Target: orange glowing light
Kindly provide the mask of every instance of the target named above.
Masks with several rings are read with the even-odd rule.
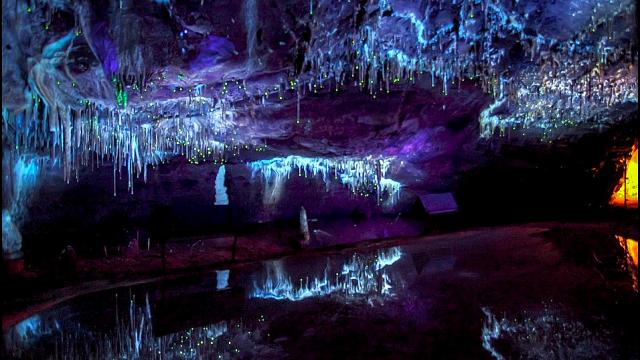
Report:
[[[638,265],[638,242],[630,239],[627,239],[627,246],[628,252],[637,268]]]
[[[620,181],[613,194],[610,203],[615,206],[620,206],[630,208],[638,208],[638,145],[637,138],[632,149],[632,157],[627,161],[625,175]],[[636,265],[637,263],[637,256],[636,258]]]
[[[629,257],[637,269],[638,263],[638,242],[632,239],[626,238],[618,235],[614,235],[618,241],[620,245],[626,252]]]
[[[616,239],[625,252],[627,260],[627,269],[630,273],[633,281],[633,287],[636,292],[638,291],[638,273],[637,275],[638,267],[638,241],[618,235],[614,235]]]

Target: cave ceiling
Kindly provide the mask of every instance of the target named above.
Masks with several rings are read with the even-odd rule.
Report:
[[[299,156],[308,159],[355,159],[381,163],[391,161],[393,178],[408,178],[399,173],[404,164],[414,164],[406,170],[423,177],[428,160],[474,146],[478,139],[511,136],[538,142],[552,141],[562,136],[598,131],[631,115],[637,106],[637,53],[635,1],[563,0],[455,0],[449,1],[345,0],[111,1],[25,1],[3,0],[3,147],[18,153],[46,158],[57,165],[68,181],[78,169],[96,162],[114,162],[131,177],[146,175],[147,167],[179,156],[194,164],[256,161],[276,157]]]

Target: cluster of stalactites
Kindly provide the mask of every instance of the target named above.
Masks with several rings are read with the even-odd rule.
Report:
[[[634,57],[634,44],[621,46],[612,40],[612,23],[628,17],[635,10],[635,3],[623,0],[616,5],[605,6],[609,11],[592,17],[584,30],[565,41],[523,31],[528,17],[511,9],[500,1],[454,1],[459,13],[453,14],[458,24],[455,28],[452,21],[436,26],[428,18],[432,7],[444,8],[443,2],[428,7],[423,17],[412,12],[397,12],[388,17],[379,15],[391,6],[388,1],[379,1],[379,13],[355,29],[344,44],[334,42],[339,25],[336,20],[312,22],[314,38],[304,56],[310,68],[302,74],[292,74],[275,86],[264,87],[247,93],[246,84],[238,85],[244,99],[266,104],[272,95],[283,101],[287,91],[294,91],[298,98],[321,92],[337,92],[344,88],[355,86],[375,97],[390,92],[395,84],[414,83],[423,78],[430,78],[432,88],[439,84],[444,95],[467,79],[477,82],[483,90],[497,99],[507,97],[515,103],[525,83],[518,71],[508,68],[508,47],[512,46],[514,38],[523,48],[523,52],[533,70],[525,71],[543,73],[556,64],[570,65],[571,72],[553,72],[560,82],[575,82],[575,76],[583,71]],[[313,9],[312,16],[333,14],[335,4],[319,2]],[[409,29],[405,32],[389,31],[389,19]],[[345,7],[357,7],[357,2],[341,2],[341,15]],[[228,95],[230,89],[226,81],[219,95]],[[598,3],[592,1],[585,6],[600,10]],[[573,91],[581,91],[581,86],[573,86]],[[601,35],[600,39],[594,38],[594,33]]]
[[[545,46],[538,46],[540,55],[537,59],[537,67],[529,67],[515,76],[511,90],[497,97],[495,102],[482,112],[480,119],[483,137],[490,137],[498,129],[501,136],[529,132],[533,128],[538,130],[543,140],[551,139],[558,133],[555,129],[564,129],[588,123],[597,129],[617,120],[609,111],[623,104],[637,104],[637,73],[638,55],[634,36],[616,44],[611,43],[614,36],[611,31],[612,22],[627,23],[630,11],[636,7],[632,4],[597,22],[586,31],[567,41],[560,43],[540,41]]]
[[[297,92],[297,117],[299,122],[301,96],[327,89],[331,91],[354,85],[374,96],[390,91],[393,84],[414,80],[422,74],[430,74],[432,86],[441,83],[443,94],[466,78],[478,80],[484,90],[492,94],[497,100],[482,116],[483,135],[491,134],[497,127],[502,131],[516,125],[522,128],[536,126],[547,130],[576,124],[585,118],[593,118],[600,109],[637,99],[637,52],[633,35],[628,46],[620,46],[612,41],[612,22],[625,20],[635,8],[634,2],[620,1],[616,10],[592,18],[586,29],[565,42],[522,31],[527,18],[495,0],[456,0],[458,24],[457,29],[450,23],[435,25],[429,22],[430,8],[434,6],[443,7],[443,2],[431,2],[423,16],[412,12],[396,12],[387,17],[381,15],[390,5],[388,1],[379,1],[380,14],[367,19],[344,44],[334,44],[334,19],[313,23],[314,38],[305,55],[311,70],[258,94],[247,94],[245,84],[237,81],[237,92],[225,82],[218,99],[202,97],[202,84],[188,90],[188,100],[179,99],[156,102],[145,100],[147,82],[144,78],[144,64],[136,39],[123,32],[118,33],[118,41],[129,45],[118,56],[123,70],[113,76],[115,102],[92,104],[87,99],[76,99],[71,103],[70,87],[59,87],[72,80],[53,77],[76,33],[72,32],[45,46],[41,60],[29,72],[28,104],[24,109],[13,111],[3,110],[3,124],[12,145],[16,150],[46,154],[62,166],[67,182],[84,165],[101,165],[105,160],[114,161],[114,185],[116,169],[127,168],[129,190],[133,191],[133,179],[141,174],[146,179],[147,165],[157,165],[168,155],[184,155],[193,164],[208,156],[223,157],[225,152],[234,151],[242,141],[232,130],[234,121],[233,101],[219,100],[236,96],[263,101],[275,92],[282,101],[286,89]],[[508,52],[493,40],[508,36],[518,38],[531,64],[518,74],[509,74],[502,66]],[[374,182],[377,192],[398,193],[400,184],[379,176]],[[320,2],[310,6],[310,15],[329,14],[335,4]],[[359,175],[341,175],[341,180],[357,193],[362,184],[350,185]],[[387,30],[393,21],[409,28],[405,34]],[[503,116],[494,111],[506,107],[512,115]],[[131,1],[125,1],[121,7],[125,16]],[[354,7],[356,2],[342,2],[339,7]],[[173,91],[182,96],[183,87]],[[487,31],[475,31],[480,26]],[[147,81],[152,87],[154,79]]]
[[[191,99],[149,103],[125,109],[113,108],[86,103],[81,107],[75,108],[61,104],[52,106],[35,92],[30,95],[31,102],[25,109],[15,112],[3,108],[3,137],[17,153],[37,152],[47,156],[62,167],[65,181],[78,176],[80,167],[97,167],[111,161],[114,165],[114,195],[116,191],[116,176],[125,168],[128,181],[128,190],[132,192],[134,179],[141,176],[146,180],[148,165],[157,166],[173,155],[183,155],[194,163],[205,160],[222,158],[233,146],[237,147],[242,140],[233,131],[234,110],[220,105],[222,101],[201,98],[197,101]]]
[[[575,63],[555,62],[553,67],[550,66],[540,71],[524,71],[518,78],[518,82],[529,85],[521,87],[513,96],[499,98],[490,106],[481,113],[480,122],[483,137],[490,137],[498,129],[501,136],[528,131],[532,128],[539,129],[542,139],[550,139],[556,134],[556,130],[585,124],[587,120],[596,126],[603,126],[618,119],[609,115],[610,108],[629,103],[637,103],[637,69],[633,63],[625,63],[608,69],[601,63],[583,71],[577,71]]]
[[[452,84],[459,84],[464,78],[477,79],[485,90],[497,97],[505,92],[509,79],[503,61],[508,55],[503,42],[495,40],[515,36],[532,62],[544,62],[543,55],[555,45],[565,46],[555,39],[528,33],[524,29],[527,16],[510,9],[500,1],[468,1],[454,1],[459,13],[451,15],[457,18],[458,25],[454,27],[454,20],[438,26],[428,19],[433,4],[429,5],[423,17],[412,12],[393,13],[388,17],[381,15],[388,5],[388,1],[380,1],[378,15],[356,29],[346,45],[335,45],[332,26],[338,26],[336,22],[316,22],[314,32],[327,35],[314,40],[306,55],[311,66],[309,88],[315,91],[320,87],[326,87],[329,81],[341,87],[350,81],[373,94],[388,92],[390,84],[408,80],[413,81],[418,74],[429,73],[433,84],[440,82],[445,95]],[[585,42],[593,41],[590,34],[595,28],[611,28],[611,23],[618,17],[633,13],[635,6],[634,2],[622,1],[616,7],[609,5],[611,12],[597,18],[593,17],[587,29],[568,41],[566,45],[572,48],[572,54],[601,56],[612,51],[611,46],[606,40],[599,48],[587,49]],[[410,38],[388,28],[394,26],[407,26]],[[343,7],[358,7],[356,3],[343,3]],[[596,10],[599,4],[588,4]],[[330,7],[335,6],[332,2],[326,4]],[[435,6],[444,7],[442,2]],[[603,35],[612,35],[610,31]]]
[[[459,28],[455,29],[452,22],[436,28],[428,25],[428,20],[411,12],[391,14],[400,26],[408,26],[409,39],[406,34],[390,31],[390,21],[381,15],[356,28],[348,44],[334,46],[332,36],[315,40],[306,54],[311,66],[311,77],[308,81],[308,88],[314,92],[326,87],[337,89],[352,84],[357,86],[374,96],[390,92],[391,85],[406,81],[413,82],[422,74],[430,73],[432,86],[439,82],[443,93],[447,94],[452,84],[459,84],[464,78],[479,79],[485,91],[496,93],[501,86],[498,65],[505,55],[505,51],[492,43],[492,39],[498,35],[513,34],[523,36],[521,15],[510,12],[491,2],[460,1]],[[316,32],[330,35],[335,31],[328,27],[336,24],[318,22]],[[465,24],[471,27],[482,21],[487,31],[481,33],[467,32]],[[385,10],[387,1],[380,3],[380,9]],[[515,20],[504,22],[505,16]],[[341,6],[358,6],[346,3]]]
[[[523,30],[529,17],[514,10],[503,2],[494,0],[472,1],[461,0],[452,2],[458,10],[456,28],[451,21],[438,25],[428,18],[433,7],[451,6],[440,2],[430,2],[423,16],[410,12],[390,12],[390,16],[380,16],[390,5],[388,1],[380,1],[378,15],[356,28],[347,44],[336,44],[331,36],[340,24],[336,22],[316,22],[314,32],[316,36],[306,55],[312,69],[296,83],[298,90],[316,92],[354,85],[375,96],[390,92],[390,87],[395,83],[414,82],[422,75],[430,76],[432,87],[440,83],[443,95],[466,79],[477,81],[485,92],[490,94],[500,103],[504,98],[510,106],[516,109],[514,117],[485,117],[483,136],[489,134],[497,127],[503,130],[514,123],[523,128],[537,126],[546,129],[575,125],[594,116],[598,110],[629,101],[637,102],[637,52],[634,36],[614,32],[614,23],[628,23],[633,33],[635,2],[623,1],[603,5],[596,1],[587,2],[580,10],[592,13],[583,29],[567,40],[559,40]],[[505,45],[513,38],[520,43],[525,60],[523,70],[507,68],[509,54]],[[390,26],[408,26],[410,37],[403,32],[389,31]],[[346,8],[360,5],[342,2],[340,14]],[[320,4],[314,13],[329,13]]]
[[[398,182],[386,177],[392,158],[377,158],[370,156],[364,158],[342,157],[333,158],[305,157],[292,155],[284,158],[276,158],[251,162],[247,164],[252,171],[252,177],[255,177],[258,173],[262,174],[264,182],[264,204],[274,204],[278,202],[282,194],[284,184],[293,171],[297,171],[298,176],[320,176],[328,191],[333,180],[338,181],[349,188],[352,193],[363,196],[369,196],[372,192],[376,194],[377,201],[382,202],[386,193],[386,202],[393,203],[398,199],[401,186]]]

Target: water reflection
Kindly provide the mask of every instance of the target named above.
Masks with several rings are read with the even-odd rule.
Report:
[[[638,292],[638,241],[633,239],[624,237],[619,235],[615,235],[615,237],[621,247],[624,251],[625,257],[625,261],[623,267],[630,273],[633,283],[633,287],[636,292]]]
[[[117,359],[282,358],[285,354],[282,348],[268,338],[269,318],[283,314],[284,310],[279,307],[264,309],[258,304],[245,304],[244,298],[259,300],[261,298],[296,301],[311,297],[323,297],[330,302],[363,300],[370,304],[382,304],[383,300],[394,295],[394,289],[403,286],[402,272],[389,269],[404,255],[399,247],[380,250],[372,254],[355,253],[348,257],[340,256],[328,257],[297,268],[306,272],[303,282],[295,284],[288,272],[297,266],[287,266],[283,260],[265,262],[263,271],[235,276],[228,270],[215,271],[215,276],[203,282],[190,282],[120,290],[107,296],[96,296],[38,314],[23,321],[7,331],[4,338],[8,354],[15,358],[41,357],[55,359],[76,359],[99,358]],[[327,263],[321,275],[314,275],[311,270],[323,260]],[[91,313],[101,308],[106,317]],[[246,281],[253,278],[253,284]]]
[[[137,303],[134,294],[129,300],[128,310],[121,314],[116,313],[116,325],[112,331],[103,332],[94,330],[91,326],[84,326],[79,322],[70,327],[52,329],[38,319],[30,318],[20,323],[4,336],[8,354],[14,358],[27,358],[38,357],[54,359],[197,359],[205,358],[228,359],[239,357],[259,357],[263,355],[270,354],[276,357],[280,352],[277,346],[266,344],[262,341],[261,318],[253,324],[247,324],[238,319],[227,320],[205,326],[193,328],[162,336],[154,336],[153,308],[147,294],[142,304]],[[19,331],[26,328],[24,334]]]
[[[4,335],[5,343],[12,344],[16,347],[25,349],[30,347],[44,336],[50,335],[55,331],[59,331],[60,327],[57,320],[52,321],[51,323],[47,323],[43,320],[41,315],[37,314],[24,320],[8,330]]]
[[[216,282],[217,280],[216,289],[219,290],[223,290],[227,288],[228,288],[229,270],[218,270],[220,271],[216,271]]]
[[[329,262],[321,275],[302,277],[296,285],[284,268],[281,260],[265,262],[264,276],[258,281],[254,281],[251,297],[256,298],[297,301],[312,297],[333,295],[345,300],[352,300],[358,298],[366,298],[372,305],[374,301],[382,302],[384,298],[393,295],[393,288],[402,282],[398,275],[393,279],[387,271],[387,267],[391,266],[401,258],[403,252],[397,247],[379,250],[375,256],[355,254],[342,265],[340,271],[334,271]]]
[[[505,283],[519,285],[516,281],[521,275],[511,276],[512,271],[494,271],[496,264],[508,269],[537,265],[540,257],[533,257],[527,265],[522,259],[494,258],[484,261],[482,254],[454,250],[451,243],[422,243],[370,251],[326,255],[303,255],[163,282],[87,295],[34,315],[4,332],[5,347],[10,358],[96,359],[260,359],[303,358],[312,355],[329,358],[337,348],[345,358],[368,358],[385,351],[389,358],[478,358],[491,354],[495,359],[518,358],[526,354],[533,358],[596,358],[610,350],[612,342],[602,334],[598,324],[594,327],[585,320],[608,313],[589,307],[588,317],[572,318],[569,314],[581,305],[570,305],[565,309],[526,310],[539,308],[539,300],[527,300],[517,292],[510,292]],[[494,309],[505,304],[515,305],[516,317],[499,317]],[[550,271],[546,280],[551,282],[563,274]],[[577,290],[564,287],[553,294],[571,293]],[[533,268],[527,274],[532,277],[541,272]],[[489,299],[481,310],[480,298]],[[580,272],[568,274],[573,279]],[[543,278],[533,278],[533,284]]]
[[[545,306],[544,310],[520,314],[512,318],[496,316],[490,308],[486,307],[481,308],[485,318],[483,322],[481,339],[483,347],[497,360],[516,358],[537,359],[601,359],[614,358],[615,346],[604,330],[595,332],[587,328],[582,322],[570,319],[566,311],[558,307]]]

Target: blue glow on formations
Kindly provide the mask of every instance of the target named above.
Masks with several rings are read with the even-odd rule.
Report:
[[[42,167],[47,162],[46,158],[29,155],[23,155],[17,157],[10,172],[3,175],[3,203],[7,204],[8,208],[3,208],[2,215],[2,226],[3,238],[2,236],[3,253],[12,256],[20,253],[22,246],[22,237],[20,233],[19,228],[26,218],[26,207],[33,197],[38,181]],[[3,155],[6,158],[2,160],[9,163],[15,157],[10,151]]]
[[[390,84],[403,83],[425,74],[441,85],[443,94],[448,95],[451,87],[469,79],[475,82],[498,102],[506,98],[509,105],[504,114],[482,123],[483,128],[492,124],[502,130],[510,127],[543,138],[554,137],[555,130],[579,126],[592,126],[596,128],[606,122],[606,111],[624,103],[637,103],[637,51],[633,50],[635,41],[627,38],[634,28],[623,29],[614,34],[612,24],[628,22],[635,10],[634,1],[589,1],[558,4],[556,11],[571,11],[572,27],[567,29],[568,34],[555,37],[551,34],[536,33],[530,29],[534,10],[541,5],[540,12],[552,11],[543,5],[524,2],[464,0],[451,2],[428,2],[423,15],[416,10],[392,12],[385,17],[374,18],[362,25],[346,47],[332,46],[331,30],[339,20],[320,22],[313,31],[319,34],[308,52],[313,60],[311,73],[321,75],[309,79],[321,86],[334,77],[337,86],[345,86],[349,79],[374,97],[390,90]],[[513,38],[523,47],[525,60],[517,71],[508,61],[508,49],[501,40]],[[385,9],[390,5],[388,1],[379,1],[379,9]],[[354,59],[350,62],[343,61],[345,54]],[[565,4],[569,9],[560,10]],[[616,41],[615,34],[622,40]]]
[[[328,192],[332,180],[338,180],[354,194],[368,196],[371,192],[375,192],[379,202],[384,201],[384,194],[386,194],[386,202],[393,204],[398,199],[401,186],[399,182],[389,179],[385,177],[391,164],[392,158],[375,158],[371,156],[360,159],[346,157],[332,158],[312,158],[292,155],[285,158],[276,158],[251,162],[246,165],[252,170],[252,179],[260,173],[263,178],[263,203],[268,204],[274,204],[278,202],[282,194],[284,184],[294,170],[298,171],[298,176],[320,176]]]
[[[225,185],[224,186],[226,170],[225,165],[221,165],[219,169],[215,181],[215,205],[229,205],[229,199],[227,193],[227,189]]]
[[[148,166],[156,166],[166,161],[169,157],[180,155],[187,157],[190,163],[198,164],[208,158],[220,157],[228,151],[239,147],[242,137],[232,135],[231,130],[234,126],[234,109],[210,98],[195,97],[191,98],[177,98],[162,102],[153,102],[143,106],[129,105],[127,109],[111,109],[94,105],[78,110],[67,108],[63,110],[58,106],[56,115],[50,119],[49,128],[43,127],[29,126],[16,129],[24,129],[25,133],[16,132],[15,143],[16,149],[28,149],[41,146],[43,142],[50,147],[52,157],[62,163],[65,181],[69,182],[72,171],[91,164],[99,166],[110,160],[114,163],[114,196],[116,192],[115,183],[116,172],[125,167],[128,178],[128,190],[133,191],[133,180],[141,175],[146,182]],[[7,123],[14,122],[18,125],[26,119],[31,120],[26,124],[38,124],[36,117],[43,103],[46,113],[49,103],[34,93],[33,110],[26,115],[3,112],[3,117]],[[52,141],[46,141],[47,136],[53,137]],[[140,118],[147,118],[142,123]]]
[[[218,290],[222,290],[227,289],[229,285],[228,283],[230,270],[217,270],[216,273],[216,289]]]
[[[16,255],[20,253],[22,246],[22,237],[18,228],[15,224],[12,218],[10,211],[3,209],[2,214],[2,242],[3,254]]]
[[[55,358],[65,358],[136,359],[185,359],[218,358],[229,359],[238,347],[250,341],[255,341],[257,336],[249,336],[260,330],[253,327],[247,328],[239,321],[225,320],[204,326],[192,328],[176,333],[159,336],[154,331],[153,310],[147,293],[143,301],[136,301],[136,295],[129,295],[128,304],[121,313],[117,313],[112,320],[115,326],[109,338],[98,332],[84,327],[77,323],[72,326],[63,326],[70,318],[51,313],[46,317],[35,315],[10,328],[4,335],[4,340],[8,345],[8,351],[14,356],[20,358],[31,353],[41,339],[52,341],[60,348],[65,348],[61,355],[48,354]]]
[[[239,354],[232,341],[245,342],[262,334],[240,334],[245,311],[273,314],[319,303],[323,311],[340,301],[360,303],[338,306],[340,311],[385,301],[386,309],[367,307],[354,330],[364,329],[404,351],[407,344],[423,344],[422,323],[431,328],[444,312],[434,313],[432,305],[449,304],[430,289],[429,274],[447,270],[450,279],[471,282],[481,277],[482,260],[467,250],[456,260],[454,248],[438,245],[444,237],[407,256],[398,248],[352,256],[334,249],[352,244],[362,249],[364,239],[385,239],[385,245],[406,243],[399,237],[451,230],[485,222],[497,225],[505,213],[513,221],[539,217],[547,205],[575,210],[575,216],[605,213],[607,180],[623,170],[637,110],[638,61],[636,0],[236,0],[232,1],[124,0],[3,0],[3,174],[2,245],[8,271],[20,278],[55,279],[54,287],[93,277],[119,278],[139,271],[139,276],[156,274],[157,267],[180,273],[228,265],[234,269],[201,274],[206,292],[218,290],[207,313],[165,318],[164,305],[172,302],[162,288],[156,323],[202,320],[214,315],[213,325],[156,338],[151,327],[151,306],[132,303],[125,318],[117,318],[113,333],[102,335],[86,326],[93,343],[67,337],[55,347],[63,357],[69,343],[82,347],[74,358],[208,358],[199,348],[223,347],[223,358],[284,358],[263,353]],[[497,318],[487,311],[482,344],[495,357],[502,356],[492,343],[506,338],[539,333]],[[292,348],[313,341],[335,320],[295,337],[276,332],[291,313],[265,326],[263,344]],[[460,203],[460,214],[444,215],[431,226],[422,219],[435,216],[438,198],[428,194],[453,194]],[[20,340],[54,329],[43,314],[15,328]],[[165,292],[208,302],[195,283],[180,280],[189,289]],[[257,264],[240,264],[290,250],[303,252],[299,257]],[[386,336],[386,319],[410,320],[400,326],[412,336]],[[418,281],[402,296],[401,268]],[[304,248],[327,246],[332,255],[320,258]],[[524,197],[509,197],[516,182],[530,189]],[[577,184],[563,197],[553,195],[565,184]],[[138,294],[156,288],[152,283],[133,290]],[[62,303],[60,315],[68,319],[71,309]],[[186,240],[167,249],[164,240]],[[478,332],[472,352],[482,351]],[[498,239],[490,243],[499,251],[504,241]],[[35,346],[54,344],[45,336]],[[88,277],[83,272],[89,268],[101,270]],[[467,287],[465,291],[484,291],[490,288]]]
[[[357,141],[328,140],[327,133],[348,139],[359,134],[360,124],[343,128],[327,120],[359,115],[349,107],[362,99],[373,102],[385,97],[385,106],[413,91],[438,92],[439,100],[449,95],[448,113],[468,94],[489,99],[480,114],[481,137],[516,135],[551,141],[569,130],[599,131],[628,114],[618,109],[638,104],[635,0],[534,1],[484,0],[426,1],[309,1],[302,12],[294,12],[295,24],[254,0],[246,0],[216,20],[191,25],[182,12],[192,4],[177,10],[169,0],[154,0],[168,8],[172,26],[140,28],[138,20],[168,21],[126,1],[110,1],[108,20],[93,22],[91,10],[70,0],[38,1],[6,3],[7,26],[3,34],[3,92],[3,150],[12,152],[13,161],[31,153],[49,159],[48,165],[59,166],[67,184],[84,167],[113,166],[113,194],[117,194],[116,179],[126,173],[128,192],[133,193],[135,179],[147,180],[148,167],[155,168],[180,155],[191,164],[245,163],[241,153],[249,150],[264,151],[271,140],[284,140],[283,147],[298,146],[297,139],[310,140],[309,157],[291,156],[249,163],[254,175],[264,176],[264,203],[277,204],[291,172],[320,177],[327,188],[335,181],[362,197],[374,194],[379,205],[397,203],[401,186],[422,186],[391,180],[377,154],[389,154],[402,129],[373,129],[375,148]],[[5,206],[7,230],[20,223],[20,211]],[[73,14],[64,26],[52,26],[51,18],[58,10]],[[430,159],[432,147],[416,147],[415,158]],[[264,33],[266,21],[283,32],[281,39]],[[327,114],[318,114],[317,99],[327,100]],[[412,175],[395,169],[392,177],[406,179]],[[319,157],[329,152],[342,155],[332,159]],[[187,11],[197,14],[197,3]],[[13,174],[17,183],[22,174]]]
[[[385,298],[393,296],[393,290],[395,286],[402,286],[397,281],[393,280],[387,271],[388,268],[402,258],[402,252],[399,247],[379,250],[374,257],[355,254],[343,264],[340,271],[334,272],[328,264],[321,276],[307,277],[294,282],[284,268],[281,260],[265,262],[265,269],[264,278],[259,282],[254,280],[254,288],[251,294],[252,298],[298,301],[313,297],[332,296],[347,301],[366,299],[369,304],[376,302],[383,302]]]
[[[298,101],[296,123],[300,122],[300,99],[309,94],[355,87],[375,98],[418,82],[419,78],[431,79],[432,86],[439,85],[445,96],[463,81],[472,81],[504,108],[502,113],[489,116],[494,105],[489,105],[480,121],[485,136],[494,130],[531,133],[544,139],[553,137],[557,130],[580,126],[597,128],[609,121],[608,111],[620,105],[637,103],[637,54],[634,37],[628,38],[633,27],[615,30],[613,24],[628,22],[635,10],[635,2],[631,0],[570,2],[559,4],[572,21],[560,36],[530,29],[540,26],[531,19],[539,12],[552,11],[537,3],[488,0],[429,1],[423,7],[387,0],[371,1],[369,15],[348,27],[354,31],[339,41],[334,36],[344,29],[341,18],[356,18],[357,2],[318,1],[309,4],[311,11],[305,11],[313,38],[304,52],[305,70],[298,74],[289,69],[267,81],[252,81],[250,75],[265,65],[256,35],[259,24],[256,1],[248,0],[241,6],[247,47],[242,69],[226,69],[227,60],[239,55],[230,39],[212,41],[207,51],[222,63],[187,66],[190,71],[170,67],[147,69],[142,47],[130,44],[137,40],[134,25],[117,22],[115,38],[91,38],[105,31],[91,31],[81,15],[75,29],[47,36],[39,50],[43,53],[29,59],[28,71],[22,74],[26,81],[17,92],[24,93],[25,102],[14,106],[3,103],[3,121],[15,148],[21,153],[42,150],[50,155],[53,162],[61,164],[67,183],[79,167],[110,161],[115,165],[114,177],[126,167],[128,190],[132,193],[134,178],[147,178],[147,166],[155,167],[173,156],[184,156],[192,163],[224,159],[244,147],[263,143],[264,133],[250,128],[247,119],[255,119],[255,109],[269,105],[274,101]],[[103,64],[80,77],[66,69],[68,53],[80,39],[93,46]],[[523,59],[517,68],[509,64],[508,52],[515,41],[522,46]],[[46,7],[37,0],[27,12],[25,3],[18,6],[36,22],[36,7]],[[218,38],[207,29],[190,26],[190,34],[208,34],[206,39]],[[65,7],[65,0],[47,5],[48,11]],[[127,8],[121,1],[117,13],[127,15]],[[388,181],[383,181],[388,190],[398,186]],[[346,16],[323,16],[337,11]],[[155,0],[158,4],[171,5],[170,1]],[[353,180],[340,174],[347,185]]]

